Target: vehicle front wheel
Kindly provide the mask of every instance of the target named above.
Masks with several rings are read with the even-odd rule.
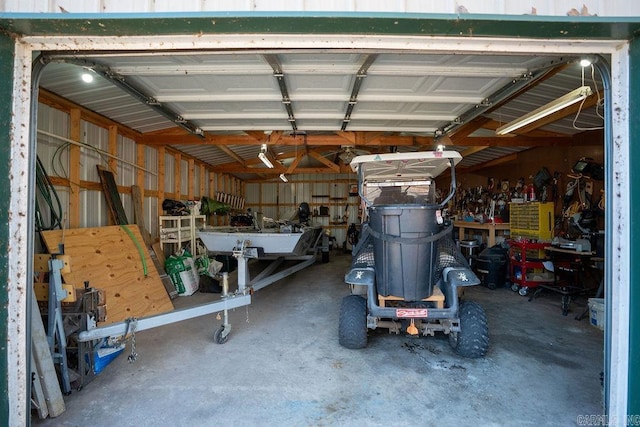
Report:
[[[351,349],[358,349],[366,347],[367,343],[367,305],[365,299],[358,295],[350,295],[343,298],[341,305],[339,323],[339,343],[344,347]]]
[[[455,353],[463,357],[472,358],[479,358],[484,357],[488,349],[489,344],[488,327],[486,315],[482,307],[474,302],[466,301],[460,304],[460,332],[451,332],[449,335],[449,342]]]

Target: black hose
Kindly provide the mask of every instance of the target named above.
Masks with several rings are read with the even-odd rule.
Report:
[[[35,227],[36,231],[50,230],[62,228],[62,208],[60,200],[54,187],[42,164],[41,160],[37,156],[36,161],[36,190],[37,192],[35,200]],[[48,210],[48,220],[46,223],[40,205],[41,201],[45,203]]]

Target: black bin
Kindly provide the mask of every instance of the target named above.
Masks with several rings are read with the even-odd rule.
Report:
[[[397,296],[409,301],[417,301],[431,296],[433,289],[433,279],[435,274],[438,242],[423,242],[420,238],[429,237],[440,231],[436,216],[437,206],[405,205],[407,206],[374,206],[369,209],[370,220],[369,224],[372,230],[377,292],[383,296]]]
[[[483,251],[476,257],[476,270],[481,279],[483,285],[491,289],[495,289],[499,287],[504,287],[506,279],[508,262],[508,250],[501,245],[496,245]]]

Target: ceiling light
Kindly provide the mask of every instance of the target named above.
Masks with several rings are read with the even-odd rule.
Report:
[[[589,66],[592,64],[592,60],[587,58],[584,58],[579,61],[580,66],[584,68]]]
[[[260,153],[258,154],[258,158],[269,168],[274,168],[274,166],[267,156],[266,154],[267,150],[267,144],[262,144]]]
[[[288,182],[288,180],[284,173],[281,173],[279,176],[280,179],[284,182]]]
[[[87,72],[83,72],[85,73],[82,73],[81,78],[85,83],[89,83],[93,82],[94,78],[93,75]]]
[[[496,135],[504,135],[528,125],[548,116],[567,107],[583,100],[592,94],[592,89],[588,86],[582,86],[565,95],[531,112],[496,129]]]
[[[259,159],[269,168],[274,168],[274,166],[270,160],[268,158],[265,153],[261,152],[260,152],[258,156]]]

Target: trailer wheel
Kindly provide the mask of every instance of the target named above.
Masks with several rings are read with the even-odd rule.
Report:
[[[214,341],[218,344],[222,344],[226,343],[229,337],[229,335],[223,335],[224,330],[224,326],[220,326],[214,333]]]
[[[358,295],[350,295],[343,298],[341,305],[339,323],[339,343],[344,347],[351,349],[358,349],[366,347],[367,343],[367,307],[365,299]]]
[[[472,358],[477,358],[484,357],[488,349],[489,344],[488,327],[486,315],[482,307],[474,302],[466,301],[460,304],[460,332],[451,332],[449,335],[449,342],[455,353],[463,357]]]

